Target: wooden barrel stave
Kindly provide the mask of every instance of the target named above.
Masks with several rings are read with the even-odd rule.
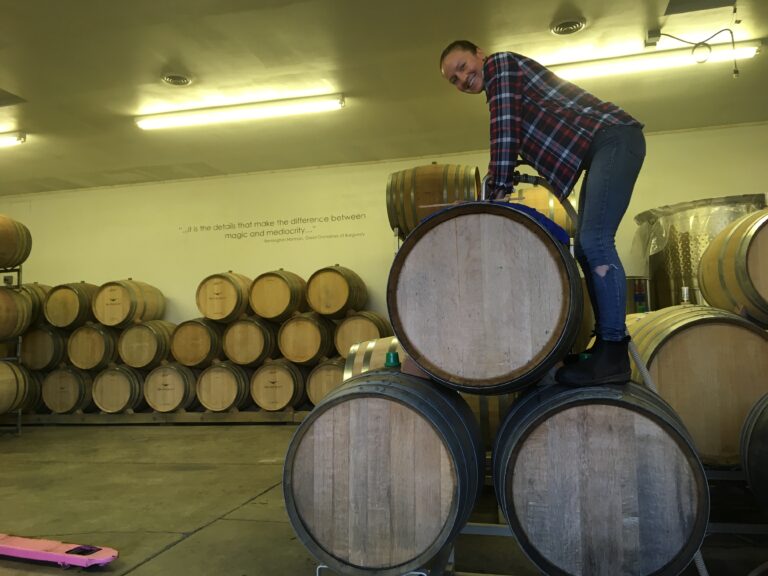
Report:
[[[333,356],[333,336],[335,329],[335,324],[330,320],[314,312],[305,312],[294,316],[282,324],[278,332],[278,347],[282,356],[294,363],[304,365],[314,365],[323,358]]]
[[[766,394],[751,409],[745,421],[740,437],[740,449],[742,469],[752,492],[764,516],[768,517],[768,394]]]
[[[196,395],[196,384],[198,376],[198,372],[182,364],[173,362],[159,366],[146,375],[144,383],[144,396],[147,403],[154,411],[162,413],[177,412],[193,409],[199,405]]]
[[[28,329],[32,322],[32,302],[26,294],[19,290],[12,288],[0,287],[0,340],[10,340],[16,338],[22,334]]]
[[[250,376],[243,367],[228,361],[216,363],[204,370],[197,379],[196,392],[198,400],[205,409],[212,412],[221,412],[238,410],[246,408],[250,401],[249,388]]]
[[[328,267],[323,268],[313,273],[307,282],[307,300],[311,309],[323,316],[331,318],[341,318],[350,311],[362,310],[368,299],[367,287],[358,274],[350,269],[337,265]]]
[[[291,317],[294,313],[307,311],[309,307],[307,300],[307,282],[297,274],[281,269],[261,274],[255,278],[250,288],[249,297],[251,308],[257,316],[273,322],[282,322]]]
[[[41,324],[24,333],[21,351],[21,363],[31,370],[50,370],[69,360],[67,349],[68,333],[61,329],[45,324]]]
[[[175,329],[171,338],[171,348],[172,354],[176,361],[188,367],[201,368],[207,367],[213,360],[221,358],[223,353],[222,347],[223,329],[222,325],[213,321],[203,318],[199,318],[182,322]]]
[[[350,347],[355,344],[393,335],[390,323],[384,316],[373,311],[363,310],[349,315],[341,321],[336,328],[334,336],[334,343],[336,350],[342,358],[346,358],[350,351]]]
[[[117,345],[119,333],[115,329],[96,323],[89,323],[74,329],[67,342],[67,353],[71,363],[82,370],[102,370],[112,363],[117,361],[118,357]]]
[[[22,264],[28,257],[31,251],[32,245],[32,239],[29,229],[23,224],[5,215],[0,215],[0,268],[14,268]]]
[[[84,282],[56,285],[47,293],[43,307],[43,311],[46,319],[50,324],[59,328],[74,329],[88,322],[95,320],[92,307],[93,299],[99,289],[96,285]]]
[[[641,386],[630,384],[576,389],[559,386],[537,387],[515,404],[502,425],[494,448],[493,471],[498,502],[522,549],[543,573],[583,574],[585,565],[592,576],[612,576],[620,565],[623,573],[635,575],[678,574],[689,564],[705,536],[709,509],[709,494],[705,473],[686,430],[671,408],[657,396]]]
[[[341,357],[336,357],[325,360],[319,363],[308,375],[306,383],[307,397],[312,404],[316,405],[331,392],[342,385],[344,381],[344,375],[345,359]]]
[[[92,302],[93,312],[98,321],[106,326],[121,328],[126,327],[133,323],[148,320],[162,319],[165,309],[165,300],[161,290],[147,283],[130,279],[107,282],[100,286]]]
[[[482,488],[482,450],[479,444],[479,434],[468,407],[455,392],[437,387],[428,381],[395,372],[370,372],[354,378],[325,398],[298,427],[287,453],[283,479],[284,496],[290,521],[300,539],[319,560],[341,574],[395,576],[423,566],[456,536],[468,519]]]
[[[62,366],[46,374],[42,386],[42,395],[44,403],[55,414],[67,414],[79,412],[91,412],[95,407],[92,394],[93,378],[90,373],[73,366]]]
[[[768,392],[768,382],[764,376],[768,371],[768,333],[734,313],[707,306],[679,305],[644,314],[633,315],[627,322],[628,329],[643,362],[647,366],[660,395],[677,412],[693,438],[700,456],[707,465],[736,465],[739,461],[739,433],[749,410],[759,398]],[[633,360],[633,380],[641,381],[643,377]]]
[[[171,356],[171,336],[178,325],[164,320],[150,320],[132,325],[121,332],[118,341],[118,353],[122,361],[128,366],[138,369],[151,369],[159,365],[164,360],[168,360]]]
[[[448,208],[426,220],[408,236],[397,254],[389,275],[387,302],[393,331],[408,354],[430,376],[451,387],[471,393],[494,393],[513,392],[536,382],[568,353],[578,334],[582,311],[582,295],[577,266],[566,247],[558,242],[537,220],[521,211],[503,204],[469,203]]]
[[[112,414],[128,412],[136,412],[146,407],[146,403],[143,392],[144,376],[139,370],[126,365],[116,365],[99,372],[94,379],[92,392],[94,403],[104,413]]]
[[[277,340],[278,326],[266,320],[254,316],[239,319],[228,325],[223,334],[223,352],[230,361],[243,366],[258,366],[269,358],[274,358],[277,354]]]
[[[269,411],[278,411],[290,408],[297,408],[306,401],[306,386],[308,369],[295,364],[284,358],[279,358],[267,361],[252,374],[250,384],[250,393],[253,400],[261,409]]]
[[[249,291],[253,280],[244,275],[230,271],[229,272],[210,275],[199,284],[196,294],[196,303],[199,311],[206,318],[224,323],[232,321],[247,313],[250,307],[249,302]]]

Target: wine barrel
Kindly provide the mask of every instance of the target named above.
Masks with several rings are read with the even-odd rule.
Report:
[[[118,338],[118,331],[97,323],[89,323],[77,328],[70,336],[67,343],[67,352],[71,363],[78,368],[85,370],[101,370],[105,368],[111,363],[116,362],[118,358],[117,346]]]
[[[661,397],[677,412],[691,435],[702,460],[709,465],[738,465],[740,431],[750,409],[768,390],[768,334],[752,323],[732,313],[707,306],[679,305],[644,314],[632,315],[627,323],[629,332],[645,365],[648,369]],[[633,361],[633,380],[642,382],[642,375]]]
[[[579,331],[582,311],[581,285],[576,265],[567,248],[559,242],[533,216],[506,204],[483,202],[457,205],[446,209],[424,221],[406,238],[391,267],[387,291],[387,303],[394,332],[405,351],[430,376],[450,387],[473,393],[494,393],[513,392],[536,382],[568,353]]]
[[[196,390],[198,400],[203,407],[212,412],[222,412],[246,408],[250,401],[249,388],[249,375],[244,368],[234,363],[227,361],[214,364],[203,371],[197,379]]]
[[[55,414],[66,414],[78,412],[88,412],[94,409],[92,393],[93,379],[89,373],[73,366],[62,366],[46,374],[42,386],[42,393],[44,404]]]
[[[345,381],[354,376],[373,370],[378,370],[385,366],[387,352],[397,352],[401,363],[404,361],[406,354],[396,337],[392,336],[389,337],[375,339],[355,344],[351,347],[345,363],[343,377]]]
[[[617,573],[637,575],[677,575],[690,563],[704,539],[709,511],[709,496],[706,475],[683,425],[668,405],[646,388],[630,383],[624,385],[571,389],[559,386],[538,387],[513,405],[498,434],[493,454],[493,471],[496,494],[500,506],[521,548],[543,573],[600,576],[612,576]]]
[[[481,189],[480,170],[475,166],[444,164],[431,164],[395,172],[389,175],[386,190],[386,200],[388,217],[390,226],[401,238],[405,238],[424,218],[446,206],[455,202],[477,200]]]
[[[92,303],[94,297],[99,288],[98,286],[84,282],[56,285],[47,293],[43,307],[44,316],[50,324],[60,328],[73,329],[96,319],[93,314]]]
[[[335,330],[334,339],[335,348],[341,357],[346,358],[352,345],[362,342],[389,336],[393,334],[390,323],[384,316],[372,311],[358,311],[341,320]]]
[[[230,322],[246,314],[249,309],[249,291],[253,280],[241,274],[230,271],[223,273],[213,274],[204,279],[198,286],[196,294],[196,303],[199,310],[204,317],[215,321]]]
[[[131,325],[120,334],[118,341],[118,353],[122,361],[128,366],[139,369],[152,369],[171,357],[171,336],[176,328],[176,324],[162,320],[150,320],[137,324]]]
[[[536,210],[560,226],[572,237],[575,235],[575,225],[569,216],[559,199],[551,192],[543,186],[534,186],[530,187],[518,186],[510,196],[509,201],[527,206]]]
[[[9,340],[17,337],[25,332],[29,327],[32,321],[32,303],[29,297],[19,290],[12,288],[0,287],[0,340]]]
[[[284,498],[290,522],[299,538],[318,560],[339,574],[396,576],[423,566],[457,535],[466,522],[479,496],[483,484],[482,455],[477,427],[470,411],[459,395],[425,380],[397,372],[368,372],[353,378],[325,398],[303,421],[294,435],[287,452],[283,477]]]
[[[39,408],[41,397],[41,378],[39,373],[33,372],[15,363],[6,361],[0,361],[0,414],[21,410],[25,412],[34,411]]]
[[[186,366],[200,368],[207,367],[215,359],[221,358],[222,350],[223,326],[213,321],[201,318],[181,322],[173,332],[171,339],[171,348],[173,356],[178,362]]]
[[[275,322],[282,322],[297,312],[303,312],[309,309],[306,297],[307,284],[305,280],[297,274],[280,269],[262,274],[255,278],[250,288],[249,299],[251,307],[255,314],[262,318]]]
[[[316,405],[331,392],[342,385],[344,381],[344,375],[345,359],[340,357],[326,359],[314,367],[307,378],[306,387],[308,400],[313,404]]]
[[[295,364],[283,358],[268,360],[254,372],[251,378],[250,391],[254,402],[261,408],[268,411],[277,411],[292,407],[297,407],[306,400],[305,385],[306,369]]]
[[[139,411],[146,406],[143,391],[144,375],[136,369],[126,365],[116,365],[100,372],[94,379],[92,392],[94,402],[101,412],[111,414],[127,412],[131,413]]]
[[[317,313],[330,318],[342,318],[350,310],[361,310],[366,304],[368,297],[367,287],[358,274],[351,270],[338,265],[332,266],[320,269],[313,273],[307,282],[307,299],[310,307]]]
[[[48,293],[50,292],[51,288],[50,286],[34,282],[36,283],[26,283],[21,285],[21,291],[30,299],[31,305],[31,325],[35,325],[44,321],[43,306]]]
[[[93,312],[99,322],[107,326],[124,328],[136,322],[162,318],[165,308],[165,298],[159,289],[144,282],[127,279],[104,283],[98,290],[92,301]]]
[[[257,366],[269,358],[275,357],[277,353],[277,333],[279,329],[276,325],[257,317],[247,317],[235,321],[226,327],[223,336],[223,352],[230,361],[243,366]]]
[[[165,413],[190,410],[198,406],[196,391],[197,372],[179,363],[166,363],[152,370],[146,377],[144,381],[144,396],[148,405],[156,412]]]
[[[706,301],[713,306],[744,315],[768,329],[768,208],[747,215],[731,223],[712,240],[702,255],[698,270],[699,285]]]
[[[68,336],[66,332],[61,329],[45,324],[41,324],[26,332],[23,336],[23,345],[21,349],[21,363],[31,370],[40,370],[45,371],[53,369],[68,360],[67,348]]]
[[[18,266],[24,262],[28,257],[31,251],[32,245],[32,239],[29,229],[23,224],[5,215],[0,215],[0,268],[13,268]]]
[[[742,467],[751,490],[764,515],[768,517],[768,394],[765,394],[753,407],[747,417],[741,432],[740,447]]]
[[[307,312],[296,315],[283,323],[278,332],[278,346],[282,356],[294,363],[305,365],[315,364],[323,358],[332,356],[333,348],[333,336],[335,329],[335,324],[330,320],[314,312]]]

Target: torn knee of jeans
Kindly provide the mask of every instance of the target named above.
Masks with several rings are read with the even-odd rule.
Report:
[[[618,268],[617,267],[613,265],[605,264],[606,265],[595,266],[594,271],[599,277],[604,278],[607,274],[611,267],[616,268]]]

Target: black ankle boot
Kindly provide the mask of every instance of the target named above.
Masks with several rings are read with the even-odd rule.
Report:
[[[572,386],[589,386],[593,385],[626,383],[630,379],[631,373],[628,351],[629,337],[625,337],[623,340],[616,342],[597,339],[593,347],[593,351],[589,358],[573,364],[563,366],[556,372],[555,379],[560,383]]]

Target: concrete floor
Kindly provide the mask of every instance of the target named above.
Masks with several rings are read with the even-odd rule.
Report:
[[[316,563],[295,536],[285,513],[280,482],[284,454],[295,427],[289,425],[165,426],[26,426],[20,435],[0,435],[0,532],[56,539],[74,543],[102,545],[119,549],[120,557],[107,567],[87,570],[92,573],[139,576],[197,576],[314,575]],[[539,572],[522,556],[511,538],[460,537],[455,548],[457,570],[531,576]],[[710,536],[705,543],[704,554],[711,576],[745,576],[768,559],[768,539],[761,537]],[[62,574],[57,566],[4,559],[0,559],[0,576],[22,576]],[[492,504],[477,512],[476,521],[488,521],[495,512]],[[691,566],[684,574],[697,574]]]

